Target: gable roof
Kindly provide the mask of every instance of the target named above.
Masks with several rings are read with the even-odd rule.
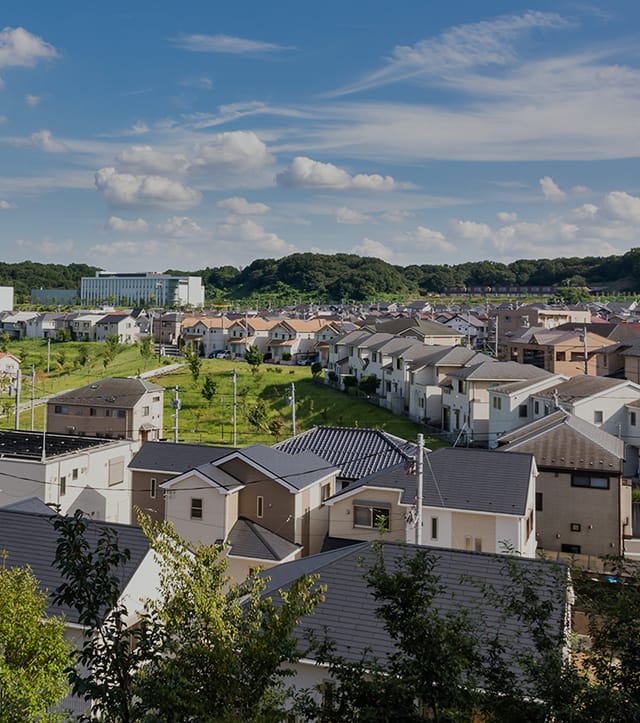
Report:
[[[516,381],[545,378],[553,376],[552,373],[530,364],[523,364],[513,361],[503,361],[489,360],[450,371],[449,376],[461,379],[476,381],[502,381],[511,380]]]
[[[302,546],[291,542],[251,520],[239,517],[229,533],[226,540],[230,545],[229,556],[259,560],[279,562],[302,549]]]
[[[525,453],[509,459],[507,463],[493,451],[482,449],[453,447],[440,449],[425,455],[423,470],[423,506],[428,507],[437,507],[467,511],[474,511],[521,516],[526,513],[532,473],[535,469],[533,455]],[[325,502],[330,505],[339,500],[365,492],[367,488],[376,487],[401,490],[400,504],[414,505],[417,492],[416,473],[408,473],[405,465],[398,465],[368,476],[345,488]]]
[[[60,571],[53,565],[55,558],[58,534],[52,524],[53,512],[39,514],[22,509],[2,507],[0,511],[0,548],[8,552],[6,563],[8,567],[29,565],[42,588],[52,593],[63,581]],[[87,539],[91,546],[95,546],[99,535],[104,529],[112,529],[117,533],[120,550],[128,549],[132,556],[118,571],[122,592],[149,550],[149,541],[140,528],[135,526],[92,520],[88,520]],[[77,612],[68,606],[54,606],[49,602],[49,613],[58,615],[62,613],[69,622],[78,623]]]
[[[128,468],[134,470],[151,470],[155,472],[182,473],[207,462],[211,462],[230,453],[229,447],[220,447],[195,444],[160,442],[145,442],[130,462]]]
[[[306,451],[312,452],[340,469],[340,478],[354,480],[407,461],[413,457],[415,445],[385,432],[373,429],[348,427],[318,426],[274,445],[273,447],[289,454],[296,455]]]
[[[585,421],[563,410],[558,410],[552,414],[517,429],[501,437],[497,442],[502,445],[497,451],[502,452],[527,452],[534,455],[539,468],[560,468],[570,470],[599,471],[620,476],[625,452],[625,445],[624,441]]]
[[[320,640],[326,638],[335,641],[335,653],[349,661],[358,661],[365,652],[383,662],[396,650],[377,612],[379,604],[364,576],[376,560],[375,543],[368,542],[346,547],[278,565],[267,572],[270,580],[263,594],[277,600],[279,588],[285,589],[303,574],[318,574],[318,584],[326,586],[324,599],[311,614],[302,619],[295,632],[297,639],[304,642],[306,632],[310,631]],[[497,636],[502,640],[505,650],[521,653],[524,649],[533,648],[532,638],[516,616],[508,616],[483,595],[480,583],[493,587],[499,597],[504,596],[513,584],[506,571],[507,565],[513,565],[521,572],[530,571],[537,581],[540,598],[552,608],[549,624],[560,638],[565,630],[568,578],[565,565],[536,559],[444,549],[431,549],[435,559],[435,572],[439,580],[439,589],[434,600],[435,608],[444,615],[465,609],[475,630],[486,631],[485,641]],[[395,570],[404,555],[413,556],[419,548],[413,545],[383,542],[385,564],[390,571]]]
[[[585,375],[578,375],[545,390],[536,393],[535,396],[547,399],[554,399],[556,394],[559,401],[571,403],[581,400],[622,387],[628,387],[633,384],[627,380],[613,379],[609,377],[604,377]],[[640,396],[640,388],[637,388],[638,396]]]
[[[122,378],[108,377],[76,389],[61,393],[50,398],[49,403],[67,402],[71,404],[81,404],[101,406],[133,408],[147,392],[165,392],[163,387],[139,378],[131,377]]]

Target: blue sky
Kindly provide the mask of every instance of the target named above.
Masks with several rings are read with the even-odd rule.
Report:
[[[116,0],[106,4],[4,0],[0,17],[0,240],[4,261],[85,262],[112,270],[188,270],[230,264],[240,268],[256,258],[281,257],[296,252],[347,252],[378,257],[399,264],[616,254],[640,244],[640,4],[612,0],[605,8],[583,2],[476,2],[434,3],[415,0],[229,3]]]

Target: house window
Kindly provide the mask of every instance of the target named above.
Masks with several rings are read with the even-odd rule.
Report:
[[[263,517],[264,509],[264,500],[263,496],[257,496],[256,502],[257,504],[256,513],[258,518],[262,518]]]
[[[528,409],[526,404],[522,404],[524,405],[519,405],[518,411],[519,417],[520,418],[526,418],[528,415]]]
[[[57,414],[68,414],[69,410],[67,406],[58,405],[54,405],[54,412]]]
[[[600,489],[609,489],[609,477],[604,477],[588,475],[581,475],[573,474],[571,481],[571,485],[575,487],[580,487]]]
[[[535,507],[536,511],[540,512],[543,511],[543,493],[541,492],[536,492],[535,495]]]
[[[555,360],[558,361],[565,361],[566,359],[566,352],[562,351],[558,351],[555,355]]]
[[[528,539],[531,534],[533,530],[533,510],[531,510],[528,515],[527,517],[526,524],[526,539]]]
[[[402,358],[398,358],[397,360],[396,358],[396,368],[397,370],[401,370],[402,368]]]
[[[494,396],[493,399],[493,408],[497,410],[501,410],[501,405],[502,399],[499,397]]]
[[[535,415],[539,414],[539,401],[535,400],[537,401],[534,401],[534,413]]]
[[[469,536],[465,536],[465,550],[470,552],[473,548],[473,538]]]
[[[476,552],[482,552],[482,539],[480,538],[475,538],[474,544],[474,548]]]
[[[467,392],[467,382],[464,380],[458,380],[458,392],[462,394],[466,394]]]
[[[601,410],[595,410],[594,413],[594,424],[601,424],[603,421],[603,411]]]
[[[190,516],[192,520],[193,519],[202,520],[203,516],[203,502],[202,498],[191,498]]]
[[[150,412],[150,410],[149,406],[144,406],[142,411],[142,415],[144,416],[148,416]]]
[[[157,482],[156,478],[151,478],[150,481],[150,496],[151,500],[156,498],[157,490]]]
[[[629,421],[631,426],[636,426],[636,412],[630,412],[630,416]]]
[[[584,360],[584,353],[582,352],[571,352],[571,361],[574,362],[583,362]]]
[[[321,501],[323,501],[324,502],[327,498],[328,499],[331,493],[330,488],[330,483],[327,483],[322,485],[321,490]]]
[[[97,416],[97,409],[92,407],[90,407],[89,410],[89,416],[93,416],[91,417]]]
[[[565,544],[564,542],[561,546],[561,552],[575,555],[577,554],[581,554],[581,545]]]
[[[60,479],[60,494],[61,496],[66,494],[66,476],[61,476]]]
[[[76,468],[75,467],[72,471],[72,478],[73,480],[77,480],[78,478],[78,469]]]
[[[437,540],[438,538],[438,518],[436,517],[432,517],[431,520],[431,539],[433,540]]]
[[[386,530],[390,530],[390,509],[381,505],[380,503],[354,503],[353,510],[353,523],[354,527],[370,528],[371,529],[381,527]]]
[[[581,524],[579,523],[571,523],[570,526],[570,530],[573,532],[581,532]]]

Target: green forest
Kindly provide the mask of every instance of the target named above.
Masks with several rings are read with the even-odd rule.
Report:
[[[451,264],[417,264],[404,267],[387,263],[380,259],[349,254],[298,253],[279,259],[258,259],[242,269],[230,266],[208,267],[198,270],[168,269],[167,273],[202,276],[208,302],[216,303],[250,300],[265,304],[277,304],[311,302],[317,303],[417,298],[431,293],[440,294],[453,287],[545,286],[596,287],[613,293],[640,292],[640,248],[635,248],[620,256],[518,260],[507,264],[488,260]],[[43,264],[26,261],[14,264],[0,263],[0,285],[14,286],[17,303],[29,303],[31,288],[79,289],[81,276],[93,276],[97,268],[81,264]]]

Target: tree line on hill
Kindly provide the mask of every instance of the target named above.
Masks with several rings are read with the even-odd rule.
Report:
[[[208,301],[230,301],[248,299],[274,304],[301,302],[359,302],[393,298],[404,299],[434,293],[443,293],[450,287],[548,286],[589,286],[606,287],[616,291],[640,292],[640,248],[635,248],[620,256],[543,259],[522,259],[507,264],[488,260],[451,264],[413,264],[405,267],[391,264],[380,259],[341,253],[335,254],[298,253],[279,259],[257,259],[243,269],[231,266],[211,267],[189,271],[169,270],[165,273],[202,276]],[[18,303],[29,302],[31,288],[79,289],[81,276],[94,276],[97,268],[82,264],[44,264],[26,261],[12,264],[0,262],[0,285],[14,286]]]

